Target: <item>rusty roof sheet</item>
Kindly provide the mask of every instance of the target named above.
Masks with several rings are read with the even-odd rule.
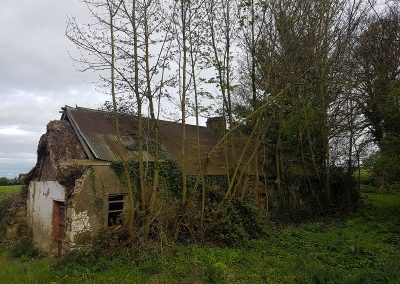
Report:
[[[137,141],[135,134],[137,130],[137,117],[130,115],[121,114],[120,117],[122,147],[118,142],[116,130],[114,124],[114,117],[111,113],[78,107],[74,108],[66,106],[63,118],[69,120],[77,133],[79,138],[85,149],[89,157],[107,161],[111,161],[120,160],[122,155],[126,159],[138,160],[138,152],[135,148]],[[233,166],[235,162],[232,158],[232,153],[227,153],[224,146],[210,154],[210,150],[218,143],[217,137],[213,133],[210,128],[204,127],[199,127],[200,149],[198,149],[197,136],[197,127],[193,125],[186,125],[185,162],[186,171],[188,175],[194,175],[198,174],[200,167],[198,161],[198,155],[199,151],[202,158],[207,160],[207,175],[226,175],[228,171],[228,165]],[[182,150],[182,124],[168,121],[158,120],[160,142],[164,159],[172,159],[178,162],[179,167],[183,167]],[[145,151],[154,139],[149,126],[150,120],[144,117],[143,122],[143,127],[147,136],[144,139],[144,148],[143,157],[145,161],[152,161],[154,158],[150,151]],[[249,172],[254,173],[255,166],[254,161],[250,161],[251,154],[250,150],[245,153],[241,164],[249,166]],[[239,157],[244,145],[248,140],[238,136],[235,140],[237,157]]]

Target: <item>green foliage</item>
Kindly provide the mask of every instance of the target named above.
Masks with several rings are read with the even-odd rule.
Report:
[[[392,13],[388,13],[379,17],[373,17],[370,22],[366,30],[361,34],[356,51],[356,58],[360,64],[359,80],[365,85],[370,87],[364,89],[363,97],[365,98],[361,106],[374,138],[378,144],[387,133],[394,132],[400,135],[399,117],[400,103],[399,99],[400,95],[400,86],[398,77],[392,75],[397,73],[400,63],[400,53],[397,47],[400,28],[399,10],[394,9]]]
[[[0,177],[0,186],[12,186],[17,185],[17,181],[16,178],[10,179],[9,179],[5,177]]]
[[[11,209],[12,209],[13,204],[18,197],[17,193],[21,190],[21,186],[17,185],[19,186],[0,186],[0,244],[1,242],[1,238],[7,229],[9,225],[9,223],[13,216],[11,216],[12,214],[10,210]]]
[[[182,185],[182,178],[181,173],[176,162],[171,160],[159,161],[159,174],[160,176],[159,187],[164,189],[168,189],[174,192],[178,195],[180,194]],[[136,183],[138,182],[139,170],[139,163],[135,161],[129,161],[128,164],[129,172],[131,180]],[[123,163],[120,161],[115,161],[111,163],[112,169],[116,172],[117,176],[123,181],[125,180],[124,173]],[[150,162],[145,164],[145,172],[147,181],[151,182],[153,178],[154,174],[154,163]],[[190,183],[187,185],[190,186]]]
[[[211,223],[206,233],[208,238],[221,243],[231,246],[238,245],[250,239],[265,238],[268,234],[272,226],[264,212],[251,201],[247,200],[242,202],[236,200],[225,205]]]
[[[0,283],[50,283],[55,279],[49,272],[49,267],[51,260],[46,258],[40,259],[41,258],[27,259],[15,259],[9,257],[8,253],[0,248]]]
[[[363,164],[365,168],[362,172],[361,182],[369,185],[388,188],[389,187],[398,187],[398,184],[400,184],[400,147],[398,146],[400,142],[400,134],[394,134],[393,132],[388,134],[383,137],[379,144],[381,150],[371,155]],[[365,180],[367,176],[368,180]]]
[[[38,256],[40,251],[36,248],[31,239],[25,238],[21,238],[21,239],[14,243],[10,251],[10,256],[14,258],[33,258]]]
[[[0,177],[0,186],[8,185],[9,184],[9,180],[5,177]]]
[[[384,137],[380,143],[381,151],[376,157],[374,161],[373,170],[375,178],[380,180],[384,184],[391,184],[396,182],[400,182],[400,135],[389,134]]]
[[[365,201],[365,206],[357,213],[346,219],[340,218],[318,219],[311,223],[287,227],[259,240],[251,240],[233,248],[198,245],[175,245],[163,243],[153,243],[144,248],[140,247],[122,249],[117,253],[110,255],[89,251],[75,251],[58,260],[41,259],[29,260],[9,259],[0,250],[0,283],[75,283],[79,282],[84,283],[400,283],[399,261],[400,257],[400,193],[390,194],[369,194]],[[48,267],[52,264],[50,271]]]
[[[66,255],[58,261],[51,266],[51,270],[54,271],[55,275],[62,279],[66,278],[66,276],[75,278],[73,277],[81,278],[85,279],[87,274],[91,273],[90,274],[107,270],[109,265],[106,262],[104,257],[100,257],[96,258],[92,251],[83,249],[73,251]],[[62,270],[62,274],[57,273]]]
[[[232,246],[237,245],[243,242],[248,240],[249,236],[245,229],[241,219],[242,219],[239,210],[234,206],[230,204],[225,209],[224,214],[219,214],[216,220],[211,224],[211,228],[208,229],[207,235],[214,238],[214,241],[218,241]]]
[[[384,106],[385,119],[387,131],[379,143],[380,151],[374,162],[374,174],[377,178],[379,176],[384,183],[389,184],[400,183],[400,123],[399,125],[400,117],[400,87],[395,88],[391,88],[388,95],[388,104]]]
[[[117,282],[123,279],[128,282],[159,283],[315,283],[365,283],[390,282],[395,283],[400,280],[400,274],[398,270],[399,248],[398,229],[399,221],[396,217],[399,213],[400,195],[372,195],[368,206],[348,220],[338,219],[321,219],[317,222],[296,226],[291,226],[264,239],[248,241],[234,248],[224,247],[208,247],[193,245],[174,247],[166,247],[161,250],[136,249],[131,252],[110,258],[97,258],[79,255],[71,260],[72,265],[65,271],[65,263],[59,266],[58,275],[68,282],[74,279],[89,280],[96,282],[107,279]],[[78,261],[82,258],[89,258],[89,263],[83,259],[84,270]]]
[[[398,83],[392,83],[389,89],[387,96],[387,103],[383,106],[383,110],[387,132],[392,133],[396,133],[400,136],[400,123],[399,125],[400,117],[400,82],[396,82]]]
[[[363,167],[365,168],[361,168],[359,172],[358,169],[354,174],[358,182],[360,182],[360,184],[367,185],[372,184],[373,180],[373,173],[371,168],[367,168]]]
[[[89,167],[89,176],[91,184],[91,189],[93,196],[93,202],[94,208],[100,217],[102,221],[103,224],[104,220],[104,214],[103,212],[105,200],[104,201],[104,196],[106,196],[106,190],[104,184],[102,184],[99,188],[99,185],[96,186],[96,180],[95,171],[93,167]]]

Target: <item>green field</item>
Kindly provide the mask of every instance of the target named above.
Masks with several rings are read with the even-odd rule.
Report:
[[[0,200],[8,196],[21,190],[21,185],[14,185],[10,186],[0,186]]]
[[[194,245],[182,245],[172,248],[159,244],[153,252],[126,253],[115,258],[95,257],[87,252],[73,255],[66,261],[50,268],[54,261],[49,259],[21,260],[12,260],[4,249],[0,256],[0,283],[74,283],[78,282],[85,283],[400,283],[400,193],[393,194],[369,194],[362,209],[348,218],[325,219],[303,225],[288,227],[263,240],[253,240],[235,248],[219,247],[209,247]]]

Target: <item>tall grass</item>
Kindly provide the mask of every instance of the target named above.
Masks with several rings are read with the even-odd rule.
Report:
[[[51,260],[47,259],[36,259],[32,260],[28,259],[11,259],[7,252],[0,250],[0,283],[51,283],[52,277],[49,271]]]

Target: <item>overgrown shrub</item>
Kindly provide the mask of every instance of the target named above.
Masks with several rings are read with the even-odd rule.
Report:
[[[86,249],[79,249],[68,253],[61,258],[50,267],[50,270],[54,272],[56,276],[62,279],[67,276],[71,277],[84,278],[89,274],[95,271],[99,271],[106,270],[107,267],[102,260],[104,258],[100,257],[96,258],[94,255],[92,250]]]
[[[394,185],[395,188],[396,184],[400,183],[400,147],[398,146],[400,142],[400,134],[390,133],[383,137],[379,144],[380,149],[381,150],[371,155],[366,161],[365,160],[363,165],[370,170],[371,174],[371,184],[377,187],[388,187]]]
[[[255,204],[250,200],[242,201],[234,200],[223,207],[208,228],[206,234],[207,238],[227,245],[232,246],[242,243],[244,241],[251,239],[266,237],[272,228],[272,224],[269,220],[264,212]]]
[[[39,251],[33,243],[31,239],[25,238],[21,238],[21,239],[14,243],[10,251],[10,256],[13,258],[33,258],[38,256],[39,255]]]
[[[114,255],[118,253],[123,248],[123,244],[128,237],[127,231],[122,228],[118,230],[104,230],[99,232],[93,239],[92,244],[91,253],[94,257],[108,254],[109,255]]]
[[[19,193],[12,193],[14,194],[4,196],[0,196],[0,243],[4,240],[3,236],[4,236],[7,230],[12,222],[14,217],[21,202],[21,197]]]
[[[9,197],[7,198],[0,198],[0,238],[3,236],[8,226],[9,218],[10,218],[9,213],[9,209],[12,203],[12,199]]]

